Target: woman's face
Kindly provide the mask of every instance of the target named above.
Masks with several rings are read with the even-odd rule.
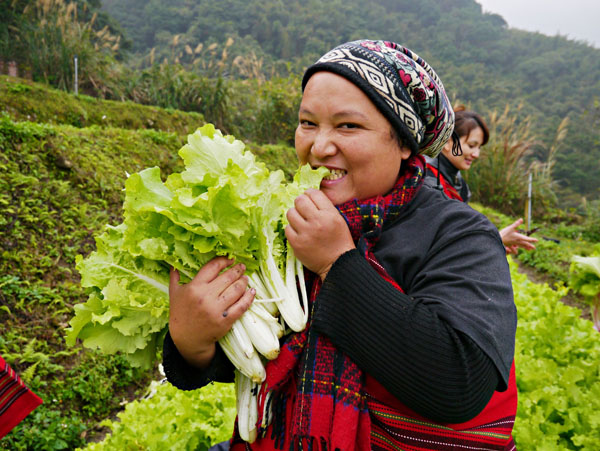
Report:
[[[410,149],[400,146],[394,135],[390,124],[363,92],[351,82],[340,76],[329,72],[317,72],[309,80],[305,87],[299,111],[299,123],[295,135],[295,145],[300,164],[308,163],[314,168],[325,165],[332,173],[322,181],[320,187],[335,206],[354,198],[363,199],[374,196],[387,194],[394,186],[398,176],[402,160],[410,157]]]
[[[459,170],[469,170],[472,164],[480,156],[480,147],[482,146],[484,138],[484,133],[481,127],[473,128],[468,135],[459,137],[462,150],[462,155],[456,156],[452,155],[451,149],[452,147],[452,140],[449,140],[447,144],[443,147],[443,152],[447,159]]]

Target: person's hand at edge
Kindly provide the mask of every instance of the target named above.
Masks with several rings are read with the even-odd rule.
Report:
[[[523,223],[523,219],[520,218],[512,224],[500,230],[500,235],[507,254],[517,254],[518,248],[522,248],[526,250],[531,250],[535,249],[535,244],[538,240],[535,238],[519,232],[518,227]]]

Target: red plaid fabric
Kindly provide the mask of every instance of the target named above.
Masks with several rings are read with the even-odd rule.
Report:
[[[4,437],[32,411],[42,403],[41,399],[27,388],[11,367],[0,356],[0,438]]]

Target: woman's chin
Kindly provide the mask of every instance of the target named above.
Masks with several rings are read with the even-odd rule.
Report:
[[[321,186],[321,191],[326,195],[333,205],[339,205],[351,199],[353,197],[346,193],[342,192],[343,191]]]

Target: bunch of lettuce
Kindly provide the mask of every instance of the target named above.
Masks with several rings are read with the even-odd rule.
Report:
[[[591,256],[586,257],[577,255],[573,256],[570,268],[570,272],[569,285],[574,291],[582,295],[591,306],[593,323],[596,330],[600,331],[600,245],[596,245],[595,250]]]
[[[291,255],[284,240],[285,213],[293,204],[294,199],[308,188],[317,188],[327,169],[313,170],[308,166],[300,167],[291,183],[285,183],[282,171],[270,171],[238,140],[231,136],[225,136],[208,123],[188,137],[188,143],[178,152],[184,163],[184,171],[169,175],[163,183],[159,168],[149,168],[129,176],[126,182],[122,224],[115,226],[107,225],[103,233],[96,237],[97,250],[85,258],[78,256],[76,266],[81,275],[81,284],[90,291],[86,302],[75,306],[75,314],[67,331],[67,343],[73,345],[79,337],[86,347],[96,348],[106,353],[122,352],[134,366],[150,367],[155,360],[168,326],[168,298],[169,270],[172,266],[180,272],[183,282],[190,280],[207,261],[218,255],[228,256],[245,265],[254,282],[264,284],[256,290],[276,301],[282,300],[273,290],[273,280],[280,281],[290,269],[285,266]]]

